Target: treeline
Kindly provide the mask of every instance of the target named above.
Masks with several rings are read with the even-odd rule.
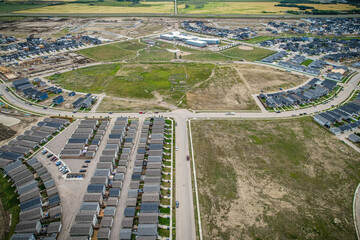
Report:
[[[333,10],[320,10],[314,9],[311,11],[304,11],[306,12],[298,11],[294,11],[290,10],[286,13],[298,15],[302,14],[315,15],[336,15],[353,14],[360,14],[360,9],[348,10],[339,11]]]
[[[275,6],[282,7],[296,7],[300,10],[302,10],[315,9],[314,7],[308,6],[299,5],[295,4],[281,3],[280,4],[276,4]]]

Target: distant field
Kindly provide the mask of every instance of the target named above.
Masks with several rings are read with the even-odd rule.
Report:
[[[79,53],[87,56],[97,61],[115,61],[122,60],[130,58],[135,57],[138,50],[146,47],[146,44],[140,43],[136,40],[132,40],[134,41],[127,41],[111,44],[95,47],[84,49],[77,51]]]
[[[148,99],[155,99],[156,92],[161,95],[164,101],[172,103],[178,102],[192,86],[199,82],[206,80],[210,76],[211,72],[215,65],[211,64],[193,63],[154,63],[148,64],[131,63],[127,64],[108,64],[84,68],[60,74],[56,74],[48,77],[67,89],[84,92],[100,93],[105,91],[108,95],[125,98]]]
[[[17,13],[173,13],[174,6],[172,2],[142,2],[139,4],[145,6],[137,6],[133,7],[129,6],[98,5],[80,4],[79,3],[75,4],[69,4],[53,6],[48,6],[39,8],[17,11]]]
[[[342,239],[353,240],[357,239],[354,227],[352,211],[352,203],[354,192],[360,180],[358,172],[360,154],[341,142],[327,130],[320,127],[309,118],[278,120],[227,121],[196,120],[191,122],[193,135],[196,167],[203,235],[204,239],[313,239],[325,240],[332,239]]]
[[[27,10],[37,8],[41,8],[45,6],[46,6],[46,4],[40,5],[42,4],[36,4],[38,5],[33,4],[29,4],[11,3],[0,3],[0,13],[8,13],[16,11]]]
[[[179,13],[196,14],[262,14],[266,13],[277,14],[285,14],[286,11],[293,10],[297,11],[299,9],[295,7],[286,7],[274,6],[279,3],[274,1],[267,2],[249,1],[245,2],[241,1],[242,2],[217,2],[199,3],[204,5],[202,7],[198,5],[192,4],[192,2],[178,5],[178,9]],[[298,4],[301,5],[311,6],[319,10],[348,10],[355,9],[357,7],[346,4]]]

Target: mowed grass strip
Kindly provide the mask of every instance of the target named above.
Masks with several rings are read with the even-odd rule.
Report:
[[[210,75],[212,70],[215,66],[214,64],[192,63],[147,63],[143,64],[139,63],[130,63],[126,64],[106,64],[79,69],[60,74],[54,74],[48,78],[54,81],[67,89],[83,92],[99,93],[104,92],[112,96],[131,98],[150,99],[154,98],[154,92],[160,93],[165,101],[174,102],[178,100],[190,89],[197,83],[206,80]]]
[[[360,166],[360,154],[341,142],[327,130],[314,123],[310,117],[285,120],[192,121],[192,127],[202,223],[204,239],[357,239],[352,216],[352,203],[354,192],[360,180],[359,170]]]
[[[140,43],[138,41],[134,40],[132,41],[127,41],[111,44],[95,47],[84,49],[77,51],[77,53],[85,55],[97,61],[116,61],[123,60],[137,56],[136,55],[138,50],[142,49],[146,47],[146,44]]]
[[[140,2],[140,4],[133,7],[131,6],[113,6],[113,4],[105,5],[95,5],[97,4],[90,5],[86,3],[74,3],[62,5],[49,6],[38,8],[23,10],[15,12],[18,13],[173,13],[174,6],[172,2]]]

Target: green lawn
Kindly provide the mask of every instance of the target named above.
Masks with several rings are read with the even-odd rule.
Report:
[[[307,66],[311,64],[314,60],[310,59],[309,59],[305,60],[305,61],[300,64],[306,66]]]
[[[235,47],[228,50],[223,51],[222,53],[230,57],[234,57],[243,59],[247,61],[258,61],[266,57],[275,53],[274,51],[269,50],[262,48],[258,48],[254,47],[253,50],[244,50],[237,48],[239,47]]]
[[[138,50],[146,47],[146,45],[142,43],[140,43],[136,40],[132,40],[134,41],[127,41],[111,44],[95,47],[84,49],[77,51],[77,53],[79,53],[89,57],[97,61],[118,61],[128,59],[136,56]]]
[[[258,36],[260,37],[251,38],[253,39],[246,40],[243,42],[255,44],[258,43],[265,41],[279,38],[281,36]]]
[[[12,215],[12,219],[11,226],[8,232],[5,236],[6,240],[10,239],[15,230],[16,225],[19,221],[19,216],[20,210],[19,205],[20,203],[18,199],[17,200],[18,195],[14,192],[15,190],[16,189],[11,187],[11,182],[8,182],[8,178],[4,178],[4,174],[0,173],[0,198],[2,202],[5,211],[10,211],[8,212]],[[2,223],[4,227],[4,225],[6,223]]]
[[[360,180],[359,170],[360,166],[360,154],[340,141],[327,130],[316,124],[310,116],[296,119],[280,120],[260,120],[218,121],[200,120],[192,121],[192,127],[200,207],[204,239],[353,239],[357,239],[354,227],[352,212],[352,203],[354,192]]]
[[[164,225],[165,225],[169,226],[170,224],[170,218],[159,218],[159,224]]]
[[[49,77],[49,79],[53,80],[64,88],[75,91],[97,93],[105,92],[109,95],[113,96],[131,98],[150,99],[154,98],[153,92],[157,91],[162,95],[164,100],[170,102],[175,103],[190,89],[197,83],[205,80],[209,77],[214,66],[213,64],[191,63],[158,63],[146,64],[129,63],[125,64],[107,64],[79,69],[60,74],[56,74]]]

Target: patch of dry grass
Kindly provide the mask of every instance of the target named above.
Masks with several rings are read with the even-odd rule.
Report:
[[[196,168],[198,180],[200,206],[204,239],[357,239],[352,218],[352,200],[355,189],[360,180],[358,172],[360,167],[360,155],[343,143],[330,133],[313,122],[311,118],[300,118],[291,120],[225,121],[192,121]]]
[[[209,80],[204,82],[196,88],[195,88],[187,94],[187,102],[189,108],[199,110],[253,110],[259,109],[251,95],[247,87],[235,69],[231,66],[218,66],[215,70],[214,74],[210,78]]]

